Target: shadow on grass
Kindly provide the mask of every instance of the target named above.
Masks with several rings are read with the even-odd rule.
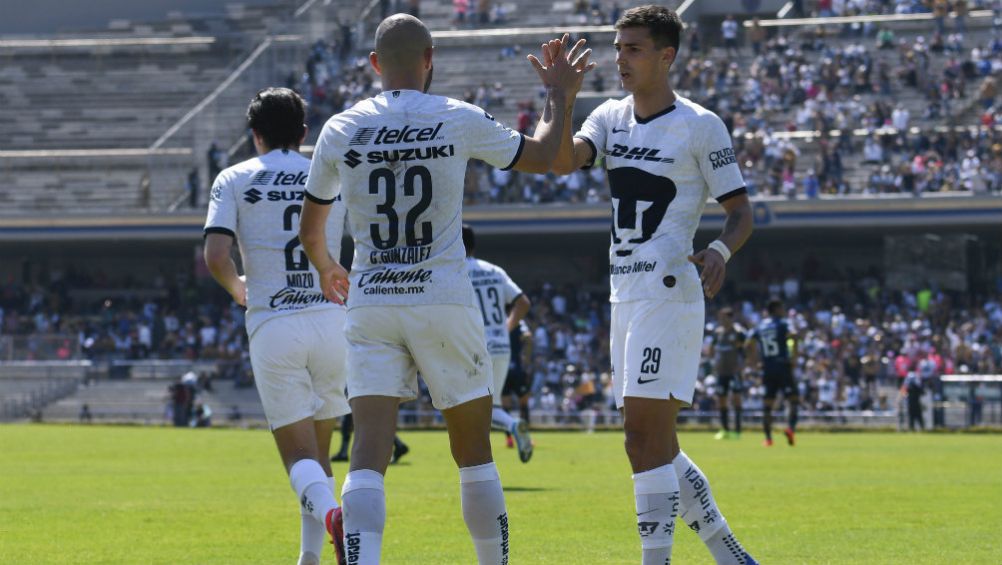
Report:
[[[504,492],[544,492],[554,490],[554,489],[539,487],[531,487],[509,486],[504,486],[503,488]]]

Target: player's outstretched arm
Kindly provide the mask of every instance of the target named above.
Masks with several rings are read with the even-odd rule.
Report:
[[[233,236],[220,233],[208,233],[206,236],[203,257],[208,268],[214,279],[232,296],[233,300],[242,306],[246,306],[246,288],[245,279],[239,275],[231,254],[233,241]]]
[[[582,167],[594,158],[592,149],[584,140],[572,138],[574,102],[583,82],[579,80],[573,89],[568,92],[568,98],[565,110],[564,125],[561,137],[561,144],[551,169],[554,172],[561,175],[568,174]],[[566,58],[569,64],[584,72],[588,72],[596,67],[597,63],[588,61],[593,50],[585,48],[586,41],[581,38],[567,53]],[[565,46],[569,40],[569,36],[565,34],[561,41]]]
[[[305,251],[310,261],[317,269],[320,279],[321,288],[326,298],[333,303],[344,304],[348,294],[348,273],[338,262],[331,257],[327,246],[326,235],[326,225],[330,210],[330,204],[323,204],[307,199],[304,203],[300,224],[299,237]]]
[[[565,51],[570,38],[566,35],[560,40],[554,39],[542,45],[541,53],[542,61],[534,55],[529,55],[528,59],[535,69],[547,91],[547,98],[533,137],[525,137],[525,146],[519,159],[514,166],[515,170],[534,173],[544,173],[550,170],[559,150],[566,120],[572,110],[573,98],[580,88],[585,74],[594,68],[594,64],[587,64],[590,51],[575,54],[575,60],[569,60]],[[578,42],[583,48],[583,40]]]
[[[727,215],[724,228],[720,236],[705,249],[700,251],[694,255],[688,257],[689,261],[701,267],[700,276],[706,298],[713,298],[721,288],[726,274],[726,263],[731,254],[735,253],[740,249],[750,236],[753,230],[753,219],[751,207],[747,194],[741,194],[725,200],[721,203]],[[723,244],[724,250],[719,245]]]

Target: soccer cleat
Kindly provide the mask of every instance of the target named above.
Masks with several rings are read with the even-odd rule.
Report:
[[[722,429],[717,432],[714,436],[715,441],[716,440],[720,440],[727,439],[728,437],[728,431]]]
[[[509,448],[513,448],[514,446],[514,442],[513,437],[510,433],[506,433],[506,447]]]
[[[400,459],[409,452],[409,447],[401,442],[397,445],[395,447],[391,457],[391,463],[398,463]]]
[[[747,553],[745,553],[744,556],[745,560],[744,565],[759,565],[759,563],[755,560]]]
[[[785,435],[790,446],[795,446],[795,435],[794,431],[790,428],[786,428],[784,431],[784,435]]]
[[[763,441],[763,446],[768,447],[772,447],[774,443],[772,439],[768,438]]]
[[[520,459],[523,463],[527,463],[532,457],[534,447],[530,437],[528,427],[525,421],[520,420],[513,424],[511,431],[517,445]]]
[[[327,514],[326,521],[326,528],[331,537],[331,542],[334,547],[336,561],[337,565],[346,565],[344,546],[344,534],[343,515],[341,506],[332,510]]]

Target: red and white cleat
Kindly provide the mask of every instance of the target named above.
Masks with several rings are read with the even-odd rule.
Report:
[[[329,512],[326,518],[326,528],[331,537],[331,542],[334,548],[337,565],[346,565],[344,546],[344,531],[342,510],[340,506]]]

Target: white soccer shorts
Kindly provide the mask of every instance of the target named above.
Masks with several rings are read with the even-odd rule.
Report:
[[[502,393],[508,372],[511,356],[510,352],[491,354],[493,373],[493,405],[500,406],[502,402]]]
[[[611,353],[613,368],[613,388],[617,407],[623,407],[623,396],[659,399],[675,398],[688,404],[692,401],[700,360],[705,310],[703,302],[688,303],[645,300],[611,304]]]
[[[267,419],[272,430],[309,418],[320,420],[335,418],[351,412],[345,394],[347,349],[344,330],[346,312],[343,308],[330,308],[304,311],[267,320],[256,330],[250,341],[251,362],[255,381]]]
[[[475,307],[452,304],[404,306],[365,306],[349,309],[346,330],[348,345],[348,383],[349,399],[364,396],[387,396],[399,398],[403,401],[417,398],[419,393],[417,377],[418,371],[427,385],[435,408],[445,410],[478,398],[492,395],[492,369],[484,338],[484,329],[480,312]]]

